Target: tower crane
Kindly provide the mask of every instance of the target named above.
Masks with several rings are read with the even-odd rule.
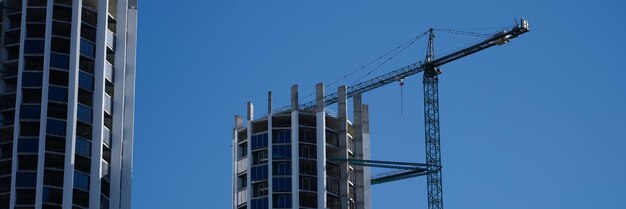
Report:
[[[443,56],[439,58],[434,58],[434,41],[435,35],[432,27],[428,32],[429,36],[425,60],[414,63],[399,69],[347,87],[346,97],[352,97],[403,79],[423,71],[424,99],[424,110],[426,163],[410,163],[368,160],[364,159],[335,159],[339,161],[347,161],[354,165],[402,169],[402,172],[393,173],[371,179],[372,184],[376,184],[425,175],[427,176],[428,209],[443,209],[443,203],[441,165],[440,142],[439,104],[438,99],[438,75],[441,74],[440,66],[483,50],[498,45],[502,45],[530,30],[527,20],[521,19],[520,23],[494,34],[478,43]],[[324,96],[324,105],[327,106],[338,102],[338,93],[335,92]],[[316,101],[312,101],[300,105],[299,109],[315,109]]]

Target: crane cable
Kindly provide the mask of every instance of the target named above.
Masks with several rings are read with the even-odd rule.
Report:
[[[413,44],[419,39],[426,34],[427,34],[428,31],[425,32],[420,34],[403,43],[397,47],[385,53],[377,58],[354,70],[330,83],[324,86],[327,88],[335,84],[340,81],[345,79],[377,62],[391,54],[396,51],[400,50],[400,51],[394,54],[382,63],[378,65],[372,70],[355,82],[356,83],[357,83],[366,76],[370,74],[375,70],[379,68],[384,64],[403,51],[409,46]],[[305,99],[313,95],[315,93],[311,93],[304,97],[302,98]]]
[[[413,44],[422,37],[428,33],[428,31],[425,32],[417,36],[405,45],[404,47],[381,63],[375,67],[352,84],[353,85],[357,84],[358,83],[363,79],[369,75],[373,72],[380,68],[380,67],[388,62],[396,56],[405,50],[410,46]]]

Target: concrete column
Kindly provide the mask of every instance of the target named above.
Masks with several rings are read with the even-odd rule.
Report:
[[[251,168],[253,160],[252,159],[252,154],[251,147],[252,141],[251,139],[253,126],[252,128],[252,122],[254,118],[254,108],[252,103],[248,101],[247,106],[247,141],[248,139],[247,148],[246,147],[247,151],[249,157],[247,161],[247,168],[248,172],[247,177],[247,207],[250,208],[252,194],[251,173]]]
[[[268,91],[268,116],[271,115],[272,111],[272,92],[270,91]]]
[[[231,145],[232,151],[232,188],[232,192],[231,196],[232,202],[232,209],[236,209],[237,207],[237,191],[238,193],[237,185],[239,184],[238,179],[238,169],[237,171],[238,165],[237,157],[238,155],[238,131],[241,127],[242,129],[243,123],[242,119],[239,115],[235,115],[235,125],[233,129],[233,136]]]
[[[293,85],[291,89],[291,132],[292,144],[291,148],[292,156],[291,158],[292,164],[292,208],[300,208],[299,201],[299,148],[299,121],[298,98],[298,85]]]
[[[272,157],[273,149],[273,135],[272,114],[271,107],[272,95],[271,91],[269,92],[268,93],[268,109],[267,118],[268,116],[267,123],[268,145],[267,157],[268,159],[268,202],[269,208],[272,208],[273,204],[273,172],[273,155]]]
[[[347,101],[346,86],[340,86],[337,91],[338,93],[338,143],[339,148],[338,157],[347,159],[349,158],[347,146],[348,142],[347,130],[348,126],[347,115]],[[339,165],[340,175],[340,182],[339,191],[340,197],[341,209],[348,209],[349,195],[348,193],[349,189],[349,185],[348,181],[349,169],[347,161],[340,161]]]
[[[62,208],[72,208],[73,191],[73,187],[75,155],[76,131],[77,112],[78,95],[79,53],[81,13],[82,13],[82,1],[73,1],[72,6],[72,25],[76,25],[76,27],[71,27],[70,59],[69,73],[68,96],[67,122],[66,133],[65,156],[64,174],[63,193]]]
[[[364,160],[371,160],[370,149],[370,142],[369,119],[369,114],[368,105],[363,105],[362,114],[362,154]],[[362,207],[357,207],[364,209],[371,209],[371,167],[362,167],[363,171],[363,194],[362,199],[363,204]]]
[[[363,159],[363,124],[362,99],[361,94],[356,94],[353,96],[354,120],[354,135],[355,145],[353,151],[356,159]],[[363,198],[364,190],[364,166],[354,166],[355,176],[355,183],[356,203],[356,207],[360,209],[364,208],[364,202]]]
[[[317,153],[317,187],[318,209],[326,209],[326,153],[325,132],[326,123],[325,125],[324,87],[323,83],[318,83],[316,86],[316,109],[315,111],[316,115]]]

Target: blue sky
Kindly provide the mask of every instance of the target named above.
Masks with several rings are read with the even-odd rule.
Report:
[[[267,91],[274,91],[275,107],[288,105],[291,84],[299,84],[302,97],[313,92],[315,83],[334,81],[431,27],[486,32],[513,25],[515,17],[529,19],[531,31],[503,46],[494,47],[443,66],[444,73],[440,76],[440,101],[444,204],[446,208],[573,209],[601,208],[606,209],[626,209],[626,91],[625,36],[626,4],[621,1],[342,1],[279,0],[263,1],[177,1],[152,0],[139,2],[139,19],[137,92],[133,181],[133,208],[184,208],[229,208],[231,187],[230,140],[235,114],[245,115],[247,100],[255,103],[257,117],[265,113]],[[421,74],[407,79],[404,87],[403,114],[400,114],[400,86],[394,84],[366,93],[363,98],[370,108],[373,159],[424,162],[424,137]],[[373,208],[426,208],[425,178],[417,178],[377,186],[373,188]],[[424,58],[425,43],[423,39],[371,74],[382,74]],[[435,42],[436,55],[440,55],[480,39],[440,33]],[[340,82],[349,85],[365,73],[361,73]]]

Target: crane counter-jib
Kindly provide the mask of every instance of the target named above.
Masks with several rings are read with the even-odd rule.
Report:
[[[347,98],[351,97],[357,94],[366,92],[388,84],[424,71],[427,66],[436,68],[450,62],[491,47],[495,45],[501,45],[507,43],[512,39],[530,30],[526,19],[521,19],[521,24],[517,24],[506,31],[499,32],[484,40],[476,44],[443,56],[430,62],[425,63],[420,61],[399,69],[356,84],[351,86],[347,87]],[[328,106],[337,102],[339,93],[335,92],[324,96],[324,105]],[[299,109],[313,109],[316,105],[316,101],[311,101],[300,105]]]

